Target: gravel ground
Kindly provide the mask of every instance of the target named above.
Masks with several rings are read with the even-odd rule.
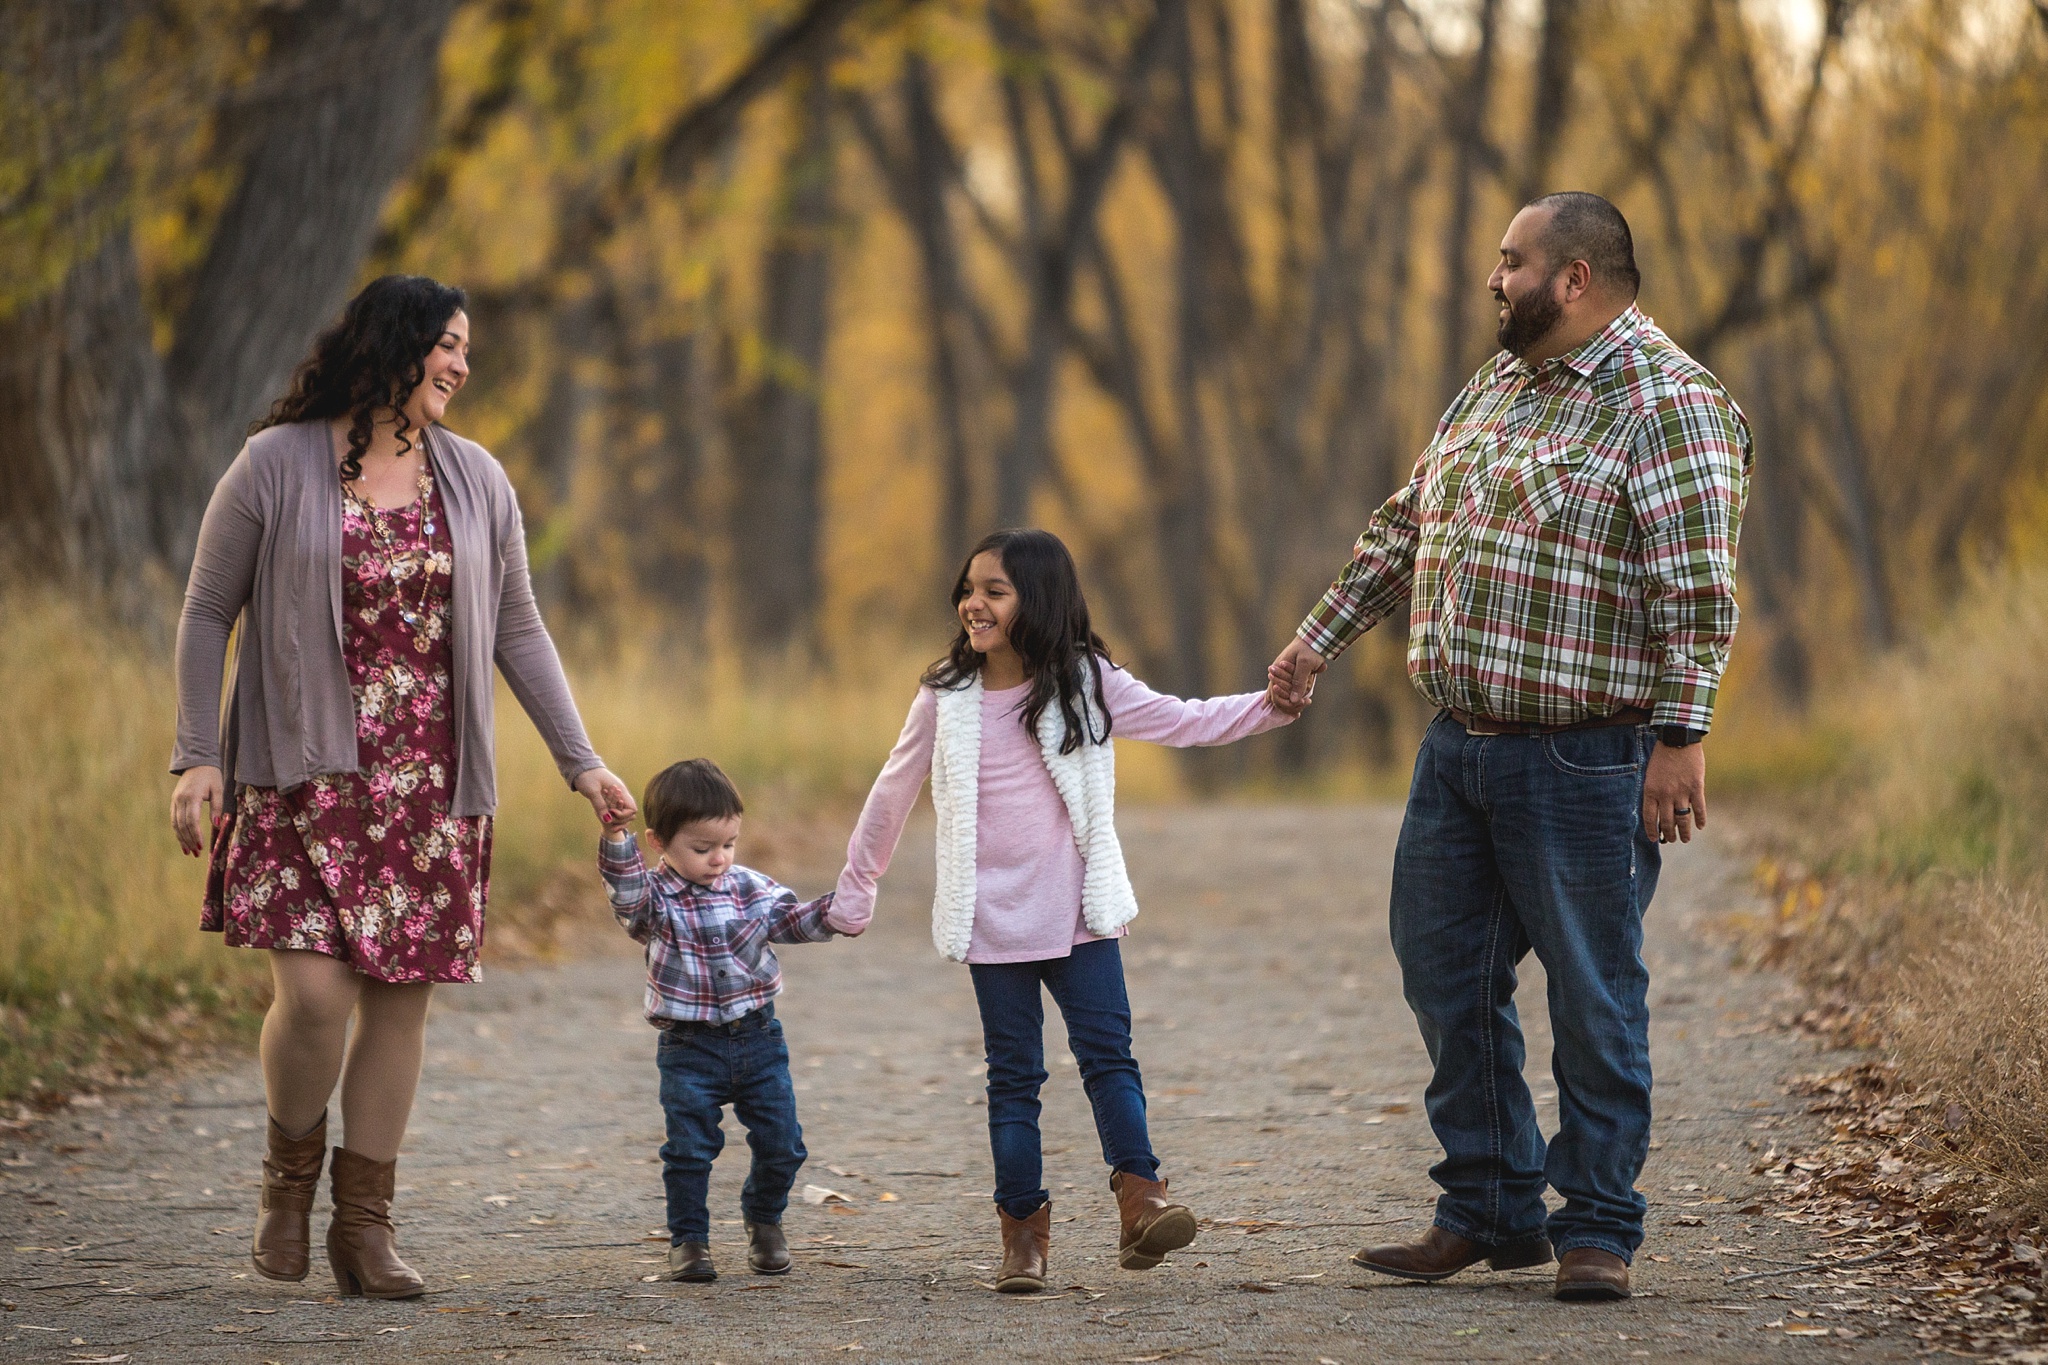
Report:
[[[664,1254],[652,1032],[638,1014],[638,960],[617,949],[440,992],[412,1136],[400,1166],[401,1249],[430,1282],[427,1299],[395,1305],[336,1300],[322,1258],[301,1286],[254,1278],[246,1261],[264,1112],[253,1058],[168,1077],[64,1110],[0,1163],[0,1358],[26,1361],[689,1360],[882,1359],[1429,1361],[1790,1358],[1813,1352],[1903,1360],[1911,1341],[1856,1306],[1879,1296],[1849,1278],[1802,1271],[1731,1283],[1743,1271],[1790,1271],[1823,1241],[1754,1207],[1753,1149],[1809,1140],[1818,1128],[1778,1082],[1835,1060],[1772,1027],[1784,983],[1731,972],[1701,925],[1746,894],[1732,860],[1709,843],[1673,853],[1651,921],[1657,1120],[1648,1171],[1649,1234],[1625,1305],[1558,1305],[1547,1272],[1471,1273],[1435,1287],[1391,1283],[1347,1264],[1358,1245],[1425,1226],[1435,1148],[1419,1103],[1427,1069],[1386,940],[1385,903],[1397,809],[1203,807],[1127,811],[1121,824],[1145,912],[1125,950],[1157,1145],[1175,1189],[1205,1220],[1198,1242],[1150,1274],[1115,1269],[1116,1214],[1076,1073],[1052,1022],[1044,1140],[1055,1219],[1051,1286],[1035,1299],[988,1292],[997,1251],[976,1016],[966,970],[936,958],[927,934],[931,836],[913,830],[864,939],[785,949],[784,1016],[811,1158],[801,1181],[846,1197],[791,1206],[795,1272],[777,1280],[745,1273],[737,1201],[746,1152],[735,1127],[713,1180],[714,1250],[725,1273],[709,1287],[649,1283]],[[1534,1058],[1548,1056],[1540,974],[1531,967],[1522,992]],[[1531,1074],[1548,1125],[1554,1090],[1540,1061]],[[790,880],[815,892],[835,869],[813,866]]]

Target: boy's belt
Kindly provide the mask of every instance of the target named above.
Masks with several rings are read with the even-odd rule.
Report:
[[[1455,708],[1445,708],[1446,714],[1473,736],[1514,735],[1538,736],[1573,731],[1645,725],[1651,722],[1651,712],[1640,707],[1626,707],[1610,715],[1571,723],[1549,725],[1508,722],[1480,716]]]
[[[772,1001],[727,1023],[685,1020],[661,1020],[658,1026],[664,1032],[686,1035],[709,1034],[731,1035],[762,1027],[776,1018]]]

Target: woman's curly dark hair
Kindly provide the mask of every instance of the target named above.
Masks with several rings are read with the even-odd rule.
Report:
[[[1103,687],[1103,666],[1112,662],[1105,642],[1093,631],[1076,564],[1064,543],[1052,533],[1036,529],[1008,529],[990,533],[971,549],[950,593],[955,611],[970,591],[968,576],[973,560],[982,553],[995,553],[1017,593],[1017,608],[1005,634],[1021,660],[1031,689],[1019,714],[1024,731],[1035,736],[1041,716],[1056,704],[1064,725],[1060,753],[1071,753],[1083,743],[1107,743],[1112,726]],[[920,681],[939,690],[963,687],[986,663],[963,625],[943,658],[929,666]],[[1092,690],[1095,714],[1101,718],[1100,735],[1084,715],[1084,696]]]
[[[395,412],[402,451],[411,449],[405,405],[424,378],[424,363],[455,313],[466,305],[465,292],[423,276],[387,275],[370,282],[348,303],[339,321],[320,334],[292,378],[289,389],[264,418],[252,424],[249,434],[285,423],[349,417],[348,450],[339,469],[343,484],[362,477],[361,459],[372,441],[374,424],[381,411]]]

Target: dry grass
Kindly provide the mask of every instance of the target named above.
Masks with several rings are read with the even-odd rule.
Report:
[[[1960,894],[1945,919],[1943,937],[1901,965],[1887,1019],[1903,1071],[1938,1087],[1944,1118],[1953,1114],[1957,1131],[1949,1135],[1963,1163],[1984,1180],[1989,1199],[2038,1223],[2048,1219],[2048,909],[2038,895],[1994,886],[1975,886]]]
[[[173,719],[167,667],[136,638],[97,624],[72,594],[15,590],[0,600],[0,690],[13,723],[0,757],[0,1096],[54,1092],[93,1065],[125,1064],[191,1037],[203,1021],[232,1021],[258,1000],[265,974],[254,955],[230,953],[195,927],[205,868],[199,861],[180,857],[168,826]]]
[[[1820,1019],[1845,1037],[1880,1038],[1892,1049],[1907,1080],[1939,1098],[1940,1131],[1927,1138],[1975,1179],[1958,1184],[1958,1195],[2048,1225],[2048,914],[2040,895],[2048,859],[2040,833],[2048,819],[2048,571],[2027,568],[1981,584],[1916,654],[1887,664],[1849,706],[1851,740],[1819,790],[1788,795],[1775,857],[1765,862],[1763,881],[1772,906],[1749,936],[1756,956],[1791,967],[1821,994]]]

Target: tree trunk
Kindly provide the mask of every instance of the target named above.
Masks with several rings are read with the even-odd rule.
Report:
[[[1769,641],[1769,670],[1777,695],[1794,712],[1804,712],[1812,694],[1812,670],[1793,603],[1804,574],[1805,488],[1795,464],[1800,450],[1797,411],[1787,392],[1787,357],[1767,342],[1751,349],[1748,359],[1749,413],[1759,454],[1751,486],[1742,550],[1745,579]]]
[[[763,260],[765,371],[744,404],[736,434],[734,553],[737,623],[741,639],[756,647],[779,648],[808,638],[818,604],[823,438],[820,400],[828,330],[835,151],[828,67],[820,54],[792,94],[797,128],[782,170],[783,210],[775,238]]]
[[[131,29],[131,6],[118,0],[11,0],[0,12],[9,36],[0,57],[7,125],[0,129],[0,159],[21,164],[33,178],[22,191],[42,212],[11,217],[0,233],[0,548],[20,571],[117,581],[150,553],[139,459],[143,440],[162,395],[131,239],[121,211],[128,188],[120,147],[122,110],[107,78]]]
[[[1453,140],[1450,206],[1442,245],[1444,298],[1442,308],[1441,395],[1447,403],[1470,376],[1471,366],[1467,350],[1475,282],[1471,276],[1470,243],[1478,175],[1483,163],[1487,110],[1494,72],[1499,0],[1481,0],[1479,41],[1465,78],[1450,87],[1445,121]]]
[[[1522,204],[1546,192],[1550,169],[1571,109],[1579,0],[1545,0],[1538,55],[1534,72],[1530,119],[1516,198]]]
[[[174,419],[150,453],[158,549],[176,567],[188,563],[209,491],[241,444],[244,428],[278,396],[315,333],[334,316],[355,286],[387,194],[414,156],[433,90],[441,40],[457,0],[340,0],[266,10],[267,61],[261,77],[223,118],[255,131],[177,327],[165,370]]]

